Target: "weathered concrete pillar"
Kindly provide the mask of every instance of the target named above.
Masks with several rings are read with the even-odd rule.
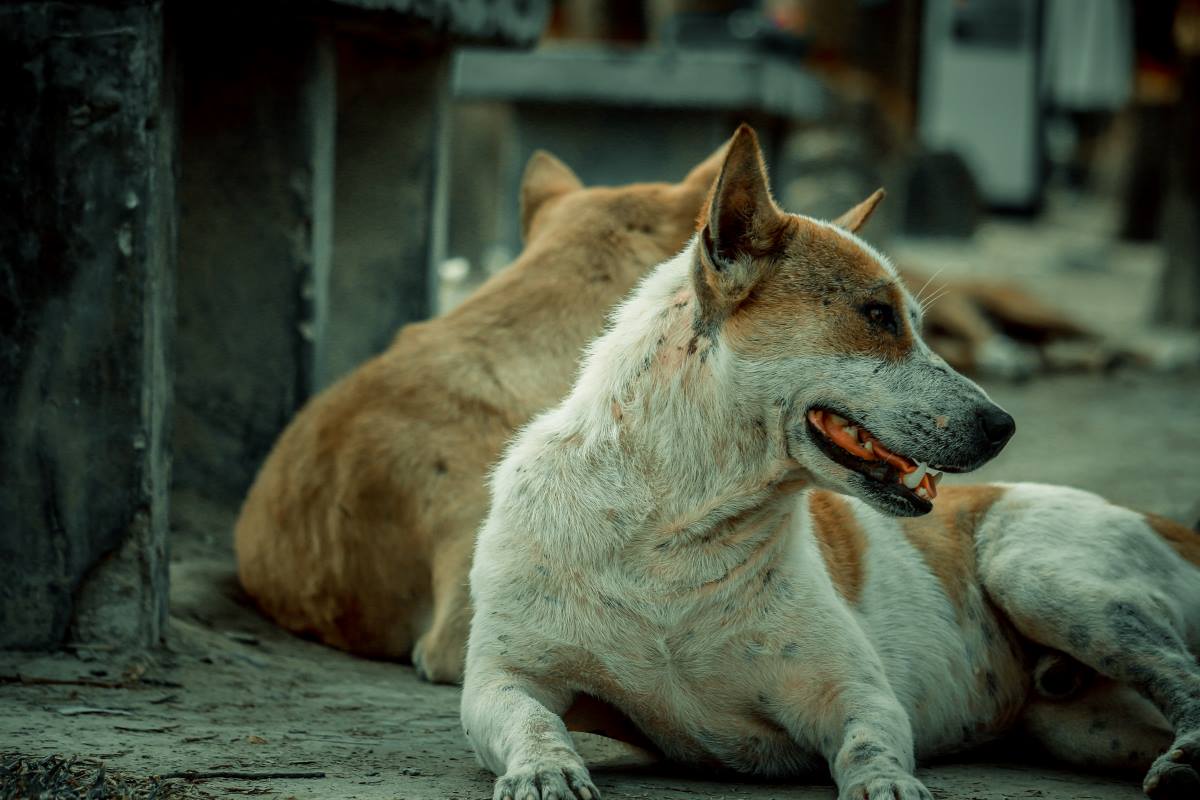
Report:
[[[171,400],[169,347],[174,269],[174,122],[164,57],[161,3],[130,2],[22,2],[0,5],[0,153],[0,385],[0,648],[49,648],[69,639],[141,646],[160,642],[166,622],[168,427]]]
[[[178,325],[178,410],[175,438],[176,487],[225,505],[238,505],[277,435],[308,396],[382,349],[403,323],[428,316],[432,309],[432,265],[439,259],[443,169],[447,49],[454,38],[534,40],[549,10],[544,2],[463,4],[444,0],[415,4],[402,0],[320,0],[299,4],[221,0],[215,4],[175,3],[176,37],[181,55],[181,202]]]
[[[178,325],[178,414],[175,432],[176,486],[199,490],[207,497],[237,504],[276,436],[312,389],[315,350],[325,325],[325,301],[331,255],[335,109],[335,60],[331,35],[316,22],[267,13],[240,15],[235,25],[225,16],[182,5],[176,27],[181,55],[181,212]]]
[[[330,286],[329,321],[317,364],[317,385],[322,388],[384,349],[402,325],[431,316],[435,298],[435,268],[442,258],[445,191],[446,127],[448,52],[425,44],[410,46],[345,33],[338,41],[338,107],[335,203],[334,267]]]

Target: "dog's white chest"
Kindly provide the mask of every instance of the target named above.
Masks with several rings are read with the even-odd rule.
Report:
[[[676,632],[657,631],[642,637],[623,637],[617,629],[603,648],[597,648],[603,667],[583,689],[615,704],[671,758],[688,763],[707,763],[760,774],[795,774],[809,769],[820,755],[796,742],[782,727],[770,721],[764,705],[769,677],[756,669],[753,645],[740,636],[685,625]]]

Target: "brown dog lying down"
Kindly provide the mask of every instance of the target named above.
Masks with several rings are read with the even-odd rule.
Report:
[[[923,328],[927,343],[956,370],[979,375],[1002,378],[1022,378],[1042,369],[1059,370],[1090,366],[1102,366],[1129,354],[1102,341],[1100,336],[1078,324],[1028,292],[1007,283],[977,279],[939,280],[902,267],[899,274],[905,284],[927,304]],[[1065,351],[1054,349],[1051,345],[1069,341],[1079,345]]]
[[[527,165],[522,187],[522,224],[526,247],[519,258],[446,316],[403,328],[389,349],[310,401],[281,435],[248,494],[236,526],[236,550],[240,582],[266,613],[286,628],[364,656],[412,660],[422,676],[441,683],[461,680],[470,613],[466,582],[477,528],[489,506],[484,477],[514,430],[560,399],[573,379],[582,346],[601,332],[606,313],[653,266],[679,251],[694,231],[697,214],[721,164],[722,148],[677,184],[639,184],[614,188],[584,188],[571,170],[549,154],[536,153]]]

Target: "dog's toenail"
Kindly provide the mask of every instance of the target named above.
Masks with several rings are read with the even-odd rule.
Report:
[[[1184,758],[1184,751],[1181,749],[1175,749],[1169,754],[1169,758],[1174,761],[1182,761]]]

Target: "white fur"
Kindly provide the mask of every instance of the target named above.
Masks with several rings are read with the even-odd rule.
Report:
[[[559,718],[578,692],[591,693],[619,705],[669,757],[769,774],[796,774],[828,763],[845,797],[929,798],[911,773],[915,758],[955,749],[996,734],[1009,706],[1022,703],[1027,681],[1007,638],[1010,632],[978,584],[958,608],[894,519],[855,499],[850,506],[867,539],[863,595],[855,606],[839,595],[818,549],[806,495],[781,491],[788,482],[824,485],[859,495],[858,476],[830,461],[799,433],[808,401],[830,397],[855,405],[881,439],[902,437],[904,414],[935,418],[984,397],[977,387],[943,367],[921,342],[904,364],[883,364],[864,356],[803,356],[753,364],[724,346],[648,380],[646,366],[681,323],[669,310],[689,288],[695,242],[653,272],[614,314],[610,330],[589,348],[576,386],[560,405],[533,421],[514,441],[492,477],[493,505],[479,535],[471,580],[474,608],[462,708],[464,727],[481,761],[498,775],[496,798],[591,797],[597,793]],[[1075,541],[1074,559],[1103,527],[1112,537],[1149,528],[1089,495],[1053,495],[1059,512],[1046,516],[1028,511],[1043,489],[1017,486],[986,520],[980,536],[981,569],[999,573],[1030,558],[1055,559],[1052,539]],[[1178,575],[1162,584],[1162,606],[1195,632],[1200,593],[1195,571],[1166,546],[1148,545],[1156,566]],[[837,688],[837,698],[826,697],[823,681]],[[761,418],[761,436],[746,423]],[[1070,572],[1076,563],[1047,567]]]

